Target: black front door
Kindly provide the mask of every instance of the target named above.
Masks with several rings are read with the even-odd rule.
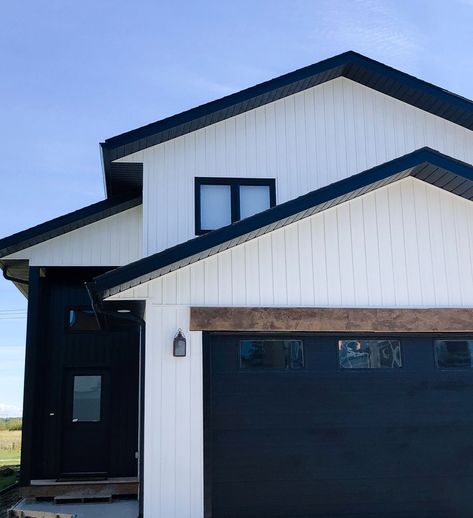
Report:
[[[109,376],[106,370],[81,370],[70,370],[65,374],[64,396],[65,404],[64,413],[62,455],[62,476],[106,476],[109,471],[109,443],[108,439],[110,423],[109,414],[110,403]]]

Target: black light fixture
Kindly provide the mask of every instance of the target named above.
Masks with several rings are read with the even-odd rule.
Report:
[[[173,345],[173,353],[174,357],[185,357],[186,355],[186,339],[184,335],[183,334],[181,329],[179,329],[178,332],[174,338]]]

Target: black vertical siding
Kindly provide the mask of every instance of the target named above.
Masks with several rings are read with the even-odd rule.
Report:
[[[66,390],[66,378],[68,373],[83,369],[100,368],[106,372],[109,380],[111,397],[107,404],[106,413],[109,419],[109,433],[108,441],[110,449],[106,472],[111,476],[137,476],[137,462],[135,454],[138,449],[139,329],[136,325],[120,324],[120,328],[95,331],[72,332],[66,327],[68,307],[90,305],[84,282],[97,274],[97,269],[47,269],[41,299],[43,313],[39,334],[39,356],[36,361],[41,373],[41,391],[36,398],[36,413],[34,426],[35,446],[32,455],[32,478],[57,478],[63,471],[63,448],[68,447],[64,434],[66,397],[72,397]]]
[[[27,485],[30,481],[37,461],[34,456],[38,451],[39,434],[35,425],[39,417],[40,390],[42,385],[40,381],[40,346],[41,342],[40,335],[40,324],[42,317],[42,282],[40,276],[40,269],[36,267],[30,267],[28,293],[29,294],[26,345],[24,390],[23,413],[22,442],[20,481],[22,485]]]

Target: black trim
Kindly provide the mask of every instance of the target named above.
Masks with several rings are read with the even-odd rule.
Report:
[[[142,200],[141,196],[122,195],[115,198],[110,198],[80,209],[38,225],[26,230],[22,231],[0,240],[0,257],[12,254],[16,252],[85,226],[142,204]]]
[[[34,441],[40,431],[34,429],[37,418],[39,405],[36,403],[41,400],[39,393],[38,371],[41,367],[39,348],[41,344],[40,322],[41,318],[41,272],[39,267],[29,267],[29,287],[27,328],[26,343],[23,409],[22,440],[20,478],[20,484],[24,486],[29,485],[32,477],[33,463],[33,455],[35,454]]]
[[[213,230],[201,229],[201,193],[200,189],[202,185],[226,185],[230,186],[231,192],[231,216],[232,224],[240,220],[240,186],[265,186],[269,187],[270,199],[270,207],[276,206],[276,183],[275,179],[269,178],[228,178],[220,177],[216,178],[208,177],[195,177],[194,195],[195,199],[195,235],[203,235]]]
[[[114,173],[114,160],[194,131],[261,106],[339,77],[345,77],[471,130],[473,129],[473,102],[465,98],[352,51],[349,51],[256,85],[241,91],[191,109],[164,119],[110,138],[101,144],[105,184],[109,195],[118,178]]]
[[[94,278],[96,289],[101,298],[105,298],[145,282],[266,233],[327,209],[408,176],[412,176],[470,200],[473,198],[473,166],[444,155],[429,148],[422,148],[414,152],[286,202],[260,213],[223,228],[208,233]]]
[[[202,332],[202,367],[203,383],[202,387],[203,391],[203,449],[204,453],[203,460],[203,466],[204,518],[212,518],[212,468],[213,464],[212,451],[212,445],[213,441],[211,424],[212,422],[212,391],[211,374],[212,370],[211,359],[211,333],[207,332]]]

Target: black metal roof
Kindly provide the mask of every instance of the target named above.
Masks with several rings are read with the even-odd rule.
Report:
[[[142,170],[138,164],[120,164],[111,162],[133,153],[191,132],[317,85],[342,76],[436,115],[469,129],[473,130],[473,102],[467,99],[352,51],[349,51],[222,98],[108,139],[101,143],[106,188],[109,196],[128,188],[141,189]],[[126,181],[122,181],[123,171],[128,166]]]
[[[4,257],[23,249],[40,243],[50,239],[85,226],[139,205],[143,202],[140,196],[121,195],[116,197],[107,199],[64,215],[7,237],[0,239],[0,257]]]
[[[240,221],[111,271],[94,279],[95,287],[100,297],[105,298],[163,275],[277,229],[299,220],[317,213],[406,177],[411,176],[470,200],[473,200],[473,166],[457,160],[428,148],[421,149],[309,193],[248,218]]]

